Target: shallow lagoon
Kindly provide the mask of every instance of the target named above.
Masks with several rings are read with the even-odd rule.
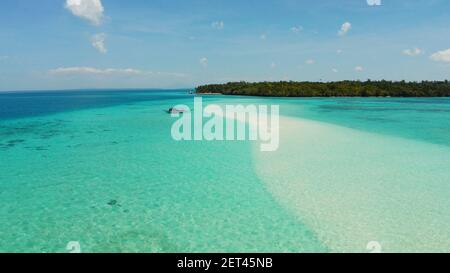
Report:
[[[192,97],[185,91],[154,91],[94,91],[46,93],[0,94],[0,138],[0,252],[65,252],[68,241],[79,241],[83,252],[307,252],[348,251],[365,252],[367,241],[378,240],[386,251],[449,251],[448,238],[450,188],[450,101],[446,99],[289,99],[227,97],[217,96],[205,98],[208,103],[278,103],[283,117],[280,150],[273,154],[261,154],[252,142],[174,142],[169,134],[173,119],[163,111],[177,104],[192,104]]]

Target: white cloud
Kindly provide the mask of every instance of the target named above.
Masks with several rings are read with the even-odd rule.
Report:
[[[211,24],[212,28],[219,30],[222,30],[224,27],[224,22],[222,21],[217,21],[215,22],[214,22]]]
[[[380,3],[383,1],[379,0],[367,0],[367,4],[370,6],[379,6],[383,3]]]
[[[346,22],[340,27],[342,28],[338,31],[338,35],[341,36],[345,36],[349,31],[352,27],[352,26],[350,22]]]
[[[441,51],[439,51],[431,55],[430,58],[434,61],[439,62],[443,62],[450,63],[450,47],[449,49]]]
[[[165,76],[186,77],[186,74],[180,73],[157,72],[140,70],[131,68],[120,69],[116,68],[108,68],[102,69],[90,67],[63,67],[59,68],[53,69],[48,72],[52,75],[106,75],[104,76],[111,75],[123,75],[127,76],[138,75],[157,76],[158,75]]]
[[[273,69],[277,67],[277,64],[274,62],[273,61],[270,65],[271,68]]]
[[[262,34],[260,37],[261,40],[266,40],[267,39],[267,35],[266,34]]]
[[[309,59],[305,61],[305,64],[310,65],[315,64],[315,60],[311,59]]]
[[[50,70],[50,74],[56,75],[61,74],[101,74],[105,75],[110,74],[129,74],[127,75],[135,74],[135,75],[139,74],[143,74],[144,73],[140,70],[133,69],[129,68],[125,69],[119,69],[111,68],[101,69],[90,67],[62,67],[56,69]]]
[[[303,27],[301,26],[295,26],[290,29],[291,31],[292,32],[296,34],[297,34],[303,31]]]
[[[407,49],[403,50],[403,54],[405,55],[412,56],[416,56],[421,55],[425,52],[421,49],[417,48],[413,48],[411,49]]]
[[[361,66],[356,66],[355,69],[356,72],[360,72],[364,71],[364,68]]]
[[[339,49],[337,50],[336,51],[337,54],[342,54],[343,52],[343,50],[341,49]]]
[[[100,25],[102,21],[103,17],[104,8],[102,4],[101,0],[66,0],[66,4],[65,7],[72,12],[72,14],[88,21],[95,25]]]
[[[338,69],[334,68],[332,68],[332,72],[337,73],[338,73]]]
[[[208,59],[205,57],[204,57],[199,60],[199,61],[202,66],[206,68],[208,65]]]
[[[0,56],[0,61],[4,61],[10,58],[8,57],[10,56],[5,56],[7,55],[3,56]]]
[[[91,40],[92,44],[93,47],[97,49],[100,53],[105,54],[107,53],[107,49],[105,45],[106,34],[104,33],[100,33],[92,36]]]

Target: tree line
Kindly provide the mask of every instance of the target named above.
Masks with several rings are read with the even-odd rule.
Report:
[[[217,93],[227,95],[262,96],[285,97],[450,97],[450,84],[448,80],[444,81],[424,81],[420,82],[392,81],[374,81],[368,80],[366,81],[350,81],[328,82],[297,82],[291,81],[269,82],[259,82],[255,83],[247,82],[231,82],[224,84],[213,84],[198,86],[195,93],[202,94],[208,94]]]

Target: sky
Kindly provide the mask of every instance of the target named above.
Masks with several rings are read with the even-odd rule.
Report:
[[[250,0],[38,0],[2,0],[0,4],[0,91],[105,88],[190,88],[202,84],[235,81],[324,81],[378,79],[415,81],[428,80],[444,80],[450,78],[450,0]]]

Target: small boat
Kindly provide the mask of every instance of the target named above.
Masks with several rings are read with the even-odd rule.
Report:
[[[185,109],[171,108],[168,110],[169,115],[170,114],[185,113],[186,111]]]

